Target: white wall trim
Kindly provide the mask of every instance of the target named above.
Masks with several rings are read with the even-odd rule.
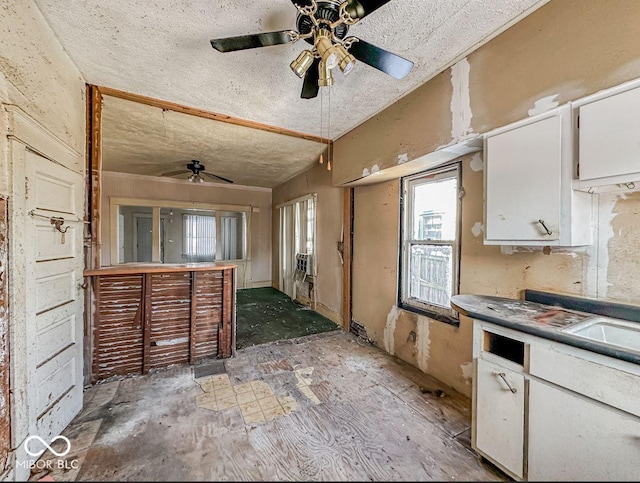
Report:
[[[17,106],[4,104],[3,107],[8,114],[9,119],[7,133],[8,137],[19,141],[26,145],[31,150],[55,163],[60,164],[72,170],[83,174],[85,170],[83,155],[64,142],[47,130],[21,109]]]
[[[103,176],[125,179],[132,179],[139,180],[142,182],[154,182],[185,185],[189,181],[172,178],[153,176],[133,174],[110,171],[103,171]],[[204,181],[203,183],[198,183],[198,185],[209,186],[224,189],[231,189],[251,191],[267,192],[271,193],[272,189],[270,188],[242,185]]]
[[[288,205],[292,205],[297,203],[311,199],[317,199],[317,193],[312,193],[296,198],[292,200],[281,203],[273,208],[278,209]]]

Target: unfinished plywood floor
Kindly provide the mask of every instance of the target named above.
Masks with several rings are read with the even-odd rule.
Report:
[[[50,475],[55,480],[113,481],[118,480],[219,480],[288,481],[335,480],[349,481],[438,480],[494,481],[507,479],[480,460],[469,448],[470,401],[414,368],[372,346],[360,346],[351,334],[336,331],[246,348],[226,362],[226,373],[194,379],[192,366],[176,366],[152,374],[103,383],[85,390],[85,408],[64,433],[71,441],[72,451],[65,457],[67,470],[56,470]]]

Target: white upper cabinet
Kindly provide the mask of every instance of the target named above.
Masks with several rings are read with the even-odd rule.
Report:
[[[621,185],[631,188],[640,180],[640,82],[634,81],[593,95],[572,103],[575,113],[578,118],[577,124],[578,148],[578,177],[577,188],[582,189],[589,189],[597,187]]]
[[[573,152],[571,110],[569,105],[488,132],[484,138],[485,176],[485,244],[545,246],[570,246],[591,244],[591,221],[592,197],[587,193],[572,190],[573,174]]]

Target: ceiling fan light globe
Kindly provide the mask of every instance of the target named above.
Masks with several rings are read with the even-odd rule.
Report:
[[[352,70],[356,63],[356,58],[347,52],[346,55],[344,55],[340,61],[339,66],[340,70],[346,75],[347,74]]]
[[[290,65],[291,69],[299,78],[303,78],[309,68],[313,63],[314,58],[312,53],[308,50],[303,50],[298,56]]]
[[[335,52],[331,52],[326,58],[325,62],[327,66],[327,68],[332,69],[337,66],[339,62],[339,58],[337,54]]]

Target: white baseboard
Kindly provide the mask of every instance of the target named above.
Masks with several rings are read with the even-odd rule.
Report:
[[[272,283],[270,279],[265,281],[252,281],[248,283],[249,287],[247,288],[257,288],[272,287]]]

